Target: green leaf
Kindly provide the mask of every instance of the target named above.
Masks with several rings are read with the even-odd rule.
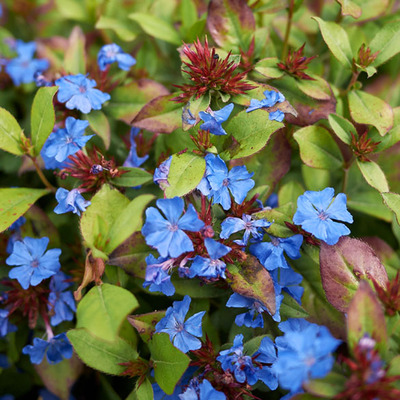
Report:
[[[290,202],[276,208],[270,209],[265,209],[252,215],[257,219],[265,218],[269,221],[273,221],[273,224],[268,228],[268,232],[274,236],[283,237],[288,237],[293,235],[292,231],[285,225],[285,221],[291,222],[294,211],[294,203]],[[300,194],[304,194],[304,190],[302,190]],[[281,195],[278,200],[281,201]],[[298,195],[295,199],[297,200]],[[293,189],[296,190],[296,188]]]
[[[156,311],[151,313],[136,315],[132,315],[128,316],[128,321],[137,331],[140,335],[143,341],[149,342],[152,336],[155,332],[155,328],[157,324],[165,315],[165,311]]]
[[[283,319],[294,318],[308,318],[309,314],[307,312],[302,306],[298,304],[296,300],[287,293],[283,292],[284,298],[281,304],[280,309],[280,314]]]
[[[154,398],[154,394],[153,390],[152,385],[148,378],[146,378],[140,386],[136,385],[135,389],[131,392],[125,400],[153,400]]]
[[[267,111],[261,110],[255,110],[250,114],[243,110],[227,122],[225,129],[229,136],[225,139],[224,146],[225,151],[223,151],[220,155],[225,161],[249,156],[261,150],[267,143],[272,134],[285,125],[283,123],[269,120]]]
[[[172,159],[168,177],[168,182],[169,186],[165,189],[165,194],[167,198],[172,198],[176,196],[180,197],[189,193],[195,189],[200,182],[204,175],[206,166],[205,159],[192,153],[184,153],[182,154],[176,154],[172,156]]]
[[[300,156],[303,162],[307,165],[314,168],[319,168],[332,170],[341,168],[343,164],[343,156],[338,146],[327,130],[322,127],[313,125],[305,127],[295,132],[293,136],[299,145],[300,149]]]
[[[344,16],[348,15],[351,16],[356,19],[360,17],[362,13],[362,11],[361,7],[357,5],[357,4],[350,0],[336,0],[341,6],[341,14]]]
[[[115,341],[118,335],[119,329],[129,313],[133,311],[139,305],[133,294],[124,288],[108,284],[103,284],[94,287],[85,295],[79,303],[77,309],[77,328],[85,328],[99,338],[109,341]]]
[[[272,279],[269,273],[259,262],[254,256],[248,255],[245,261],[238,265],[230,264],[227,268],[231,276],[227,280],[233,291],[243,296],[256,299],[266,306],[272,315],[274,315],[276,311],[275,291]]]
[[[321,379],[314,379],[310,381],[305,382],[304,386],[307,391],[314,395],[319,396],[323,398],[332,399],[337,395],[343,391],[344,391],[347,380],[343,375],[334,372],[330,372],[325,378]]]
[[[181,40],[177,32],[171,24],[164,20],[154,15],[147,14],[143,13],[134,13],[129,15],[129,18],[133,20],[138,23],[143,30],[149,35],[162,40],[178,46],[181,44]]]
[[[0,232],[4,231],[7,228],[21,216],[41,197],[50,192],[46,189],[15,188],[0,188]]]
[[[129,125],[143,107],[151,100],[161,95],[167,95],[169,92],[163,85],[149,79],[140,79],[123,86],[119,86],[111,92],[111,98],[107,107],[106,112],[113,117],[122,120]]]
[[[389,23],[385,23],[380,31],[375,36],[370,43],[370,48],[372,53],[379,51],[377,58],[373,61],[372,65],[376,67],[384,63],[395,55],[400,52],[400,22],[393,22]]]
[[[147,194],[139,196],[131,201],[115,189],[111,189],[108,185],[103,185],[102,187],[91,200],[91,204],[81,218],[81,231],[84,239],[88,247],[92,249],[94,257],[98,257],[106,259],[109,254],[135,232],[140,230],[142,225],[142,214],[145,207],[155,196]]]
[[[221,47],[227,50],[231,50],[238,55],[241,49],[245,51],[248,49],[255,29],[255,21],[253,13],[251,9],[245,0],[214,0],[210,2],[208,9],[207,27],[216,43]]]
[[[126,342],[117,336],[115,340],[111,342],[95,336],[86,329],[80,328],[82,329],[72,329],[67,332],[67,336],[74,348],[74,349],[83,362],[92,368],[108,374],[119,375],[127,368],[119,364],[128,362],[137,359],[138,353]]]
[[[45,356],[43,360],[40,364],[34,366],[35,370],[41,378],[46,388],[59,398],[61,400],[66,400],[70,399],[70,394],[71,388],[83,371],[83,364],[77,356],[73,355],[71,359],[64,359],[60,362],[56,364],[49,364]]]
[[[388,192],[389,193],[381,193],[381,195],[386,206],[394,212],[398,223],[400,224],[400,195],[396,193],[392,193]]]
[[[324,101],[325,100],[330,100],[332,96],[330,85],[322,78],[316,75],[309,75],[315,80],[296,80],[296,84],[299,89],[304,93],[309,96],[315,99]]]
[[[101,29],[109,29],[115,32],[121,40],[128,42],[133,41],[137,36],[140,31],[135,23],[129,20],[122,17],[118,18],[119,19],[101,15],[94,28]]]
[[[107,118],[102,111],[98,111],[92,110],[90,113],[85,115],[85,117],[88,121],[92,130],[99,136],[100,136],[104,143],[106,149],[108,149],[110,145],[111,135],[110,125]]]
[[[389,187],[387,182],[386,177],[379,165],[372,161],[366,162],[362,162],[357,159],[357,165],[368,184],[376,189],[380,192],[389,192]]]
[[[150,350],[154,368],[154,376],[156,381],[160,387],[166,394],[171,395],[173,392],[176,385],[189,365],[190,358],[171,344],[169,335],[165,333],[153,335],[152,339],[149,343]]]
[[[65,52],[64,61],[64,68],[67,73],[74,74],[85,74],[86,70],[86,63],[85,40],[85,36],[81,28],[77,26],[75,26],[72,31],[68,40],[68,46]]]
[[[226,293],[226,291],[214,285],[209,283],[205,286],[200,280],[196,279],[184,279],[173,276],[171,279],[176,291],[176,294],[187,295],[185,294],[190,293],[190,296],[194,299],[209,298],[207,299],[214,298],[224,296]]]
[[[20,126],[14,117],[5,109],[0,107],[0,149],[4,150],[15,155],[23,155],[24,153],[22,149],[22,140],[26,139],[22,130]]]
[[[37,156],[54,127],[55,119],[55,113],[53,103],[53,98],[59,87],[54,86],[52,87],[43,87],[38,90],[33,101],[31,112],[31,140],[33,147],[33,156]]]
[[[388,338],[387,335],[385,317],[383,309],[375,293],[366,281],[361,281],[359,287],[352,300],[348,309],[347,320],[348,342],[350,349],[354,351],[354,348],[362,337],[367,334],[377,342],[377,347],[383,356],[386,351]]]
[[[346,119],[338,115],[334,114],[330,114],[328,118],[330,125],[334,132],[341,141],[349,145],[351,145],[352,140],[351,133],[356,134],[356,129],[352,123]]]
[[[82,0],[56,0],[57,9],[60,14],[66,18],[71,19],[77,21],[85,21],[87,18],[87,14],[85,5]]]
[[[327,187],[331,186],[331,171],[324,169],[318,169],[307,166],[309,165],[302,164],[301,167],[302,176],[307,190],[317,191],[321,191]]]
[[[288,203],[292,203],[293,205],[297,205],[297,200],[300,195],[304,194],[305,190],[303,186],[296,180],[291,180],[280,187],[278,194],[279,204],[283,206],[284,205]]]
[[[283,76],[284,72],[277,67],[277,63],[279,63],[279,59],[275,57],[270,57],[272,58],[265,58],[257,62],[254,66],[254,70],[259,73],[268,78],[273,79],[277,79]]]
[[[334,56],[346,67],[351,70],[352,66],[352,61],[353,55],[349,39],[347,34],[345,30],[339,25],[333,22],[327,22],[317,17],[312,17],[318,24],[322,35],[325,42]]]
[[[353,191],[349,193],[348,198],[347,205],[349,209],[358,211],[372,216],[380,219],[387,222],[392,222],[392,214],[390,211],[382,202],[378,192],[372,189],[368,191],[365,190]]]
[[[172,101],[172,98],[177,97],[173,94],[171,95],[163,95],[155,98],[148,103],[140,110],[132,121],[132,125],[139,128],[148,130],[152,132],[163,133],[171,133],[182,125],[182,104]]]
[[[140,168],[120,167],[119,170],[123,170],[128,171],[117,178],[112,178],[111,183],[117,186],[126,187],[134,187],[142,185],[153,180],[153,175],[146,171]]]
[[[362,124],[367,124],[375,126],[382,137],[392,128],[394,119],[393,111],[389,104],[377,97],[366,92],[357,90],[352,90],[348,96],[350,113],[355,122]]]

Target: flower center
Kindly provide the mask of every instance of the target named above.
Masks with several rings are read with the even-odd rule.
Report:
[[[175,322],[175,327],[176,331],[180,332],[184,330],[184,326],[183,323],[176,321]]]
[[[79,86],[79,92],[82,93],[86,93],[87,90],[85,86]]]
[[[178,230],[179,229],[177,224],[171,224],[168,226],[168,230],[172,232],[174,232]]]
[[[37,268],[39,265],[39,261],[36,259],[34,259],[31,263],[31,267],[33,268]]]
[[[319,218],[324,221],[329,218],[328,214],[324,211],[320,211],[318,214],[318,218]]]
[[[67,135],[66,138],[66,143],[69,144],[73,142],[73,138],[72,137]]]
[[[278,238],[275,237],[271,239],[271,243],[276,247],[278,247],[280,243],[280,242]]]
[[[224,185],[222,186],[228,186],[230,182],[229,179],[230,178],[226,178],[224,179],[222,184]]]

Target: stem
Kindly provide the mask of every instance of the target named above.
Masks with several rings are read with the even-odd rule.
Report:
[[[346,89],[345,90],[345,94],[347,94],[350,90],[351,88],[356,82],[360,73],[360,71],[356,71],[358,72],[353,72],[352,77]]]
[[[287,56],[288,52],[288,43],[292,22],[294,4],[294,0],[290,0],[290,2],[288,10],[288,18],[286,28],[284,41],[282,53],[281,58],[281,60],[285,60]]]
[[[54,193],[56,192],[56,188],[49,182],[45,176],[37,163],[36,158],[36,157],[29,156],[33,163],[35,167],[37,173],[39,177],[42,182],[46,187],[48,189]]]

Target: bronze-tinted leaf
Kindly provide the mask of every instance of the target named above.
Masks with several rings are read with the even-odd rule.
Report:
[[[159,133],[169,133],[182,126],[182,104],[171,101],[176,95],[163,95],[155,98],[148,103],[140,110],[131,123],[136,127]]]
[[[359,287],[348,308],[347,324],[348,336],[348,344],[352,350],[362,337],[367,334],[377,342],[377,346],[380,351],[384,353],[386,348],[387,340],[387,333],[384,312],[382,307],[376,295],[370,286],[367,281],[361,281]]]
[[[386,269],[368,244],[356,239],[346,237],[342,237],[336,245],[331,246],[324,243],[321,244],[320,259],[320,267],[322,283],[328,300],[334,307],[343,312],[347,312],[348,307],[350,302],[358,288],[360,279],[368,279],[373,278],[383,288],[388,280]]]
[[[240,265],[229,265],[228,270],[231,276],[228,277],[228,281],[233,291],[243,296],[252,298],[258,300],[266,306],[272,315],[274,315],[276,311],[276,307],[275,292],[272,279],[269,273],[255,257],[250,254],[245,261]]]
[[[239,53],[239,49],[247,50],[255,29],[255,21],[253,13],[245,0],[211,0],[208,8],[207,27],[216,43],[227,50],[231,50],[235,53]]]
[[[144,239],[140,232],[137,232],[132,235],[112,252],[109,257],[108,264],[120,267],[127,273],[132,276],[144,279],[145,278],[146,264],[145,259],[150,253],[149,248],[146,244]]]

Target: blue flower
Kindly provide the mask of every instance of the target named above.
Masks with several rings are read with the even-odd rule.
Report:
[[[221,158],[210,153],[206,155],[206,169],[205,176],[197,187],[202,193],[210,198],[213,197],[213,204],[221,204],[224,210],[228,210],[231,206],[231,199],[229,191],[231,192],[236,203],[241,204],[244,200],[250,190],[254,187],[255,183],[251,178],[254,174],[248,172],[245,166],[239,166],[233,167],[229,172],[225,163]]]
[[[184,209],[184,202],[182,198],[175,197],[171,199],[159,199],[156,203],[166,217],[165,219],[156,208],[151,207],[146,210],[146,221],[142,229],[142,233],[144,236],[147,244],[156,248],[162,257],[171,257],[175,258],[186,252],[194,250],[192,242],[188,236],[183,230],[197,232],[204,227],[204,222],[199,219],[196,211],[192,204],[189,204],[188,208],[185,214],[181,216]]]
[[[46,149],[44,153],[48,158],[54,158],[57,162],[61,163],[69,157],[69,156],[74,154],[82,148],[93,135],[84,136],[85,129],[89,126],[89,122],[73,118],[74,117],[68,117],[65,122],[65,129],[60,129],[57,131],[52,133],[47,140]]]
[[[0,337],[5,337],[8,333],[17,331],[17,327],[8,321],[9,312],[8,310],[0,309]]]
[[[250,105],[247,109],[246,112],[250,112],[256,110],[256,109],[273,107],[276,103],[285,101],[285,97],[279,92],[273,90],[269,91],[268,90],[263,92],[265,98],[260,101],[255,99],[251,99]]]
[[[201,111],[199,114],[200,118],[205,122],[200,126],[200,129],[208,131],[213,134],[218,135],[227,135],[226,131],[222,128],[221,124],[226,121],[229,117],[234,107],[234,103],[232,103],[217,111],[212,111],[211,109],[209,113]]]
[[[229,349],[220,352],[217,359],[221,364],[222,370],[232,372],[239,383],[244,383],[247,379],[247,383],[251,385],[255,384],[258,380],[256,367],[253,365],[253,361],[251,357],[244,354],[243,351],[243,334],[238,334],[234,339],[233,346]]]
[[[18,39],[15,43],[15,49],[18,55],[18,56],[7,63],[5,70],[13,81],[14,85],[18,86],[24,83],[30,83],[34,81],[34,77],[37,72],[42,72],[49,67],[49,62],[45,59],[34,59],[33,56],[36,50],[36,42],[31,42],[25,43]]]
[[[225,394],[221,392],[216,390],[207,379],[203,379],[202,383],[198,383],[197,379],[195,377],[189,384],[185,392],[179,395],[179,400],[226,400]]]
[[[51,278],[50,285],[50,292],[48,300],[48,308],[50,312],[51,318],[50,322],[53,327],[59,324],[64,321],[71,321],[73,318],[76,311],[76,306],[74,298],[70,291],[65,291],[73,284],[67,281],[70,277],[60,271],[55,275]]]
[[[119,45],[113,44],[104,45],[98,53],[97,60],[100,70],[103,71],[106,69],[107,65],[117,62],[120,69],[127,71],[133,66],[136,62],[135,58],[128,54],[123,51]]]
[[[45,237],[38,239],[28,237],[24,237],[23,242],[19,241],[14,244],[13,252],[6,260],[6,264],[11,266],[16,265],[16,268],[12,268],[9,272],[9,277],[12,279],[17,279],[23,289],[27,289],[29,285],[36,286],[44,279],[48,278],[54,275],[60,270],[61,266],[59,261],[59,257],[61,253],[61,249],[51,249],[45,252],[49,242],[49,238]]]
[[[68,359],[72,357],[73,352],[73,348],[68,339],[65,333],[60,334],[46,341],[39,338],[33,338],[33,345],[27,345],[22,349],[22,353],[30,356],[31,363],[36,364],[40,364],[42,361],[45,354],[47,359],[50,364],[56,364],[60,362],[65,358]]]
[[[248,241],[251,234],[256,240],[260,240],[263,236],[263,232],[260,232],[260,228],[267,228],[272,224],[265,219],[253,220],[250,215],[243,214],[242,219],[235,217],[229,217],[224,220],[221,225],[222,231],[221,229],[220,238],[224,239],[228,239],[232,234],[245,229],[243,240],[240,244],[246,245]]]
[[[63,188],[58,188],[55,196],[59,204],[55,207],[54,212],[57,214],[61,214],[66,213],[71,211],[79,216],[81,212],[84,212],[91,202],[84,199],[82,195],[80,194],[79,189],[73,189],[69,191]]]
[[[204,240],[205,246],[210,257],[211,258],[206,258],[196,255],[190,268],[188,277],[192,278],[196,276],[207,277],[205,278],[213,279],[221,277],[226,279],[225,273],[226,265],[223,261],[219,260],[219,258],[224,256],[230,252],[231,248],[220,243],[210,238],[205,238]]]
[[[281,238],[270,236],[272,242],[267,242],[257,243],[250,246],[250,252],[257,257],[267,270],[271,271],[277,268],[289,268],[289,267],[283,253],[285,252],[291,259],[296,259],[301,257],[300,250],[299,252],[303,240],[303,236],[299,234],[288,238]]]
[[[304,288],[298,285],[302,282],[303,278],[301,274],[296,273],[293,269],[289,267],[290,268],[277,268],[270,272],[270,274],[275,284],[279,285],[282,290],[288,293],[301,305],[301,298],[304,292]]]
[[[183,392],[183,388],[187,387],[193,375],[196,371],[198,367],[189,366],[184,373],[182,377],[178,383],[175,387],[174,392],[170,395],[165,394],[165,392],[161,389],[157,383],[152,384],[154,400],[180,400],[179,395]]]
[[[277,347],[277,359],[272,368],[273,372],[278,376],[279,383],[282,388],[290,390],[294,392],[301,389],[303,383],[315,378],[322,378],[329,373],[334,363],[334,359],[331,353],[336,350],[341,341],[334,338],[330,333],[326,327],[310,323],[302,319],[290,319],[279,324],[279,328],[284,332],[284,336],[277,337],[275,342]]]
[[[261,369],[257,371],[257,377],[272,390],[275,390],[278,386],[278,380],[276,375],[272,368],[272,364],[276,361],[277,357],[276,352],[276,346],[269,337],[264,337],[261,342],[259,348],[253,356],[257,362],[265,364]]]
[[[168,271],[174,260],[170,260],[167,258],[160,257],[157,259],[151,254],[146,257],[147,268],[146,269],[145,282],[143,283],[143,287],[149,287],[150,292],[161,292],[168,296],[172,296],[175,292],[175,288],[171,282],[171,278],[167,271]]]
[[[345,194],[339,193],[333,201],[334,189],[329,187],[321,191],[307,191],[297,199],[297,209],[293,219],[294,223],[301,226],[304,230],[314,235],[315,237],[324,241],[330,245],[336,244],[341,236],[350,234],[350,231],[345,225],[334,220],[352,223],[353,221],[352,215],[347,211],[346,204],[347,198]]]
[[[170,157],[161,163],[155,170],[153,178],[154,183],[158,184],[162,190],[166,190],[164,189],[169,186],[168,179],[169,171],[172,160],[172,156],[170,156]]]
[[[160,320],[156,326],[156,332],[159,333],[164,332],[169,334],[171,342],[180,350],[186,354],[189,350],[198,350],[201,346],[201,341],[197,338],[202,336],[202,319],[206,311],[199,312],[184,321],[192,299],[186,295],[182,301],[177,301],[173,302],[173,306],[167,309],[165,317]]]
[[[235,319],[236,326],[244,326],[251,328],[264,327],[264,322],[262,314],[264,312],[269,312],[266,306],[257,300],[247,297],[241,295],[237,293],[233,293],[226,304],[227,307],[232,307],[239,308],[246,307],[250,310],[245,313],[237,315]]]
[[[123,164],[124,167],[128,167],[135,168],[139,167],[149,158],[149,154],[142,157],[139,157],[137,153],[137,146],[135,140],[135,138],[138,134],[140,130],[139,128],[132,127],[130,133],[130,141],[131,147],[128,155],[126,159]]]
[[[59,88],[57,95],[58,102],[66,103],[66,107],[71,110],[76,108],[85,114],[89,113],[92,109],[96,110],[100,110],[103,103],[111,99],[109,94],[101,92],[100,90],[94,88],[96,84],[95,80],[89,79],[84,74],[79,74],[75,75],[71,75],[65,76],[56,80],[55,83]]]
[[[26,218],[22,216],[15,221],[14,221],[12,225],[10,225],[8,229],[11,231],[19,231],[22,226],[26,223]]]
[[[282,122],[285,116],[285,115],[282,111],[278,110],[274,111],[269,113],[269,119],[272,120],[270,121],[275,120],[279,122]]]

